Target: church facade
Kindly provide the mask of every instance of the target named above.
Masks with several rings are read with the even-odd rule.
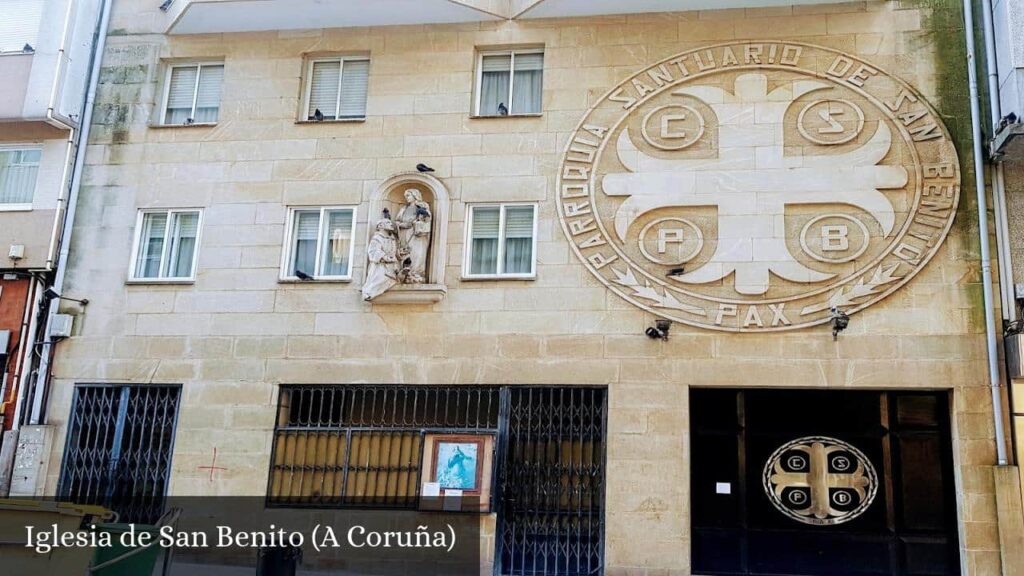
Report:
[[[86,308],[65,302],[62,311],[75,316],[74,336],[58,344],[44,418],[53,431],[42,493],[117,505],[143,519],[150,511],[131,508],[129,495],[257,496],[278,507],[415,509],[427,494],[475,496],[484,537],[484,569],[499,574],[827,574],[854,561],[869,574],[1003,574],[996,502],[996,436],[988,378],[962,19],[958,2],[844,2],[643,13],[568,14],[548,0],[503,17],[496,2],[422,2],[437,18],[367,22],[330,14],[316,27],[272,2],[192,2],[160,10],[153,1],[114,3],[64,294],[90,300]]]

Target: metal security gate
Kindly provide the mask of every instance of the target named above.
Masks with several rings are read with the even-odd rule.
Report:
[[[510,389],[503,420],[504,431],[499,484],[497,542],[495,573],[502,576],[602,574],[603,570],[605,428],[607,407],[605,389],[572,387],[552,388],[514,387]]]
[[[122,522],[153,522],[162,514],[168,478],[181,388],[176,385],[104,385],[87,384],[76,386],[58,494],[61,501],[100,505],[117,511]]]

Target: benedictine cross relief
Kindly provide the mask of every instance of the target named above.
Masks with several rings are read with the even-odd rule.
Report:
[[[828,280],[836,275],[813,270],[796,261],[786,245],[785,206],[789,204],[842,204],[858,207],[874,217],[887,237],[896,223],[894,205],[880,190],[902,188],[909,180],[905,167],[878,165],[892,147],[892,133],[885,121],[879,121],[871,139],[856,150],[841,154],[805,156],[784,154],[784,116],[795,100],[806,94],[831,87],[825,83],[800,79],[768,91],[767,75],[752,72],[737,77],[734,94],[714,86],[683,87],[672,94],[693,96],[705,102],[718,116],[718,156],[711,159],[659,159],[639,151],[624,128],[617,141],[618,157],[629,173],[607,174],[601,184],[606,195],[628,197],[616,211],[614,223],[617,236],[624,241],[630,225],[640,216],[655,209],[670,207],[718,206],[718,247],[708,262],[697,269],[671,277],[684,283],[697,284],[718,281],[735,272],[735,289],[740,294],[761,295],[768,291],[771,273],[790,281],[807,283]]]
[[[804,452],[808,456],[793,467],[804,470],[800,472],[788,472],[783,469],[781,462],[776,462],[771,479],[777,497],[781,499],[786,488],[807,488],[810,492],[810,502],[806,502],[803,492],[792,492],[788,503],[793,512],[802,516],[812,516],[818,519],[824,519],[836,516],[843,516],[845,512],[832,508],[832,498],[844,505],[852,504],[852,499],[848,493],[840,492],[830,496],[831,489],[840,489],[851,490],[857,494],[860,502],[864,502],[870,482],[861,464],[856,461],[856,469],[843,472],[829,472],[829,455],[835,452],[840,452],[844,449],[838,446],[828,447],[816,441],[810,447],[802,446],[794,447],[794,451]],[[841,461],[848,469],[853,463],[846,459]]]
[[[214,476],[217,471],[227,471],[228,468],[216,465],[217,453],[217,448],[214,446],[213,451],[212,459],[210,465],[206,466],[198,466],[197,469],[200,470],[209,470],[209,479],[211,483],[214,481]]]

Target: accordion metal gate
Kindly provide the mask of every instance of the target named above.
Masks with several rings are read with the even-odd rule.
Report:
[[[118,512],[121,522],[153,522],[162,514],[170,466],[181,387],[176,385],[124,385],[85,384],[76,386],[72,408],[58,494],[61,501],[100,505]]]
[[[563,575],[571,576],[603,573],[606,403],[606,389],[570,387],[551,388],[513,387],[508,390],[508,401],[504,406],[499,492],[497,504],[497,541],[495,573],[502,576]]]

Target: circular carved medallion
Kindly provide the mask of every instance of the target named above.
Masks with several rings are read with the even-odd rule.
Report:
[[[599,99],[570,136],[558,174],[558,209],[562,227],[578,257],[601,282],[631,303],[666,318],[692,325],[728,331],[776,331],[828,322],[832,306],[852,314],[885,298],[910,280],[935,254],[952,224],[959,198],[960,176],[956,151],[937,113],[908,84],[855,57],[823,47],[788,42],[749,42],[710,46],[674,56],[637,73]]]
[[[877,493],[878,479],[872,464],[862,452],[848,443],[830,437],[804,437],[789,442],[779,447],[769,458],[763,470],[763,488],[774,507],[787,516],[799,522],[814,525],[835,525],[850,521],[864,513],[873,501]]]

